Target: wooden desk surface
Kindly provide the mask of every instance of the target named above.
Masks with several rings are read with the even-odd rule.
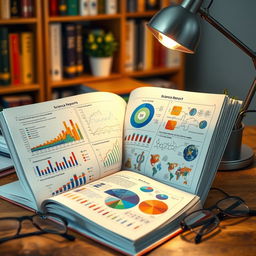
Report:
[[[227,225],[226,221],[221,222],[221,232],[198,245],[184,241],[180,235],[176,237],[147,254],[152,256],[155,255],[163,256],[170,255],[174,256],[207,255],[235,256],[236,255],[251,256],[256,256],[256,217],[242,219],[234,225]],[[93,256],[122,255],[110,249],[95,242],[75,234],[77,238],[74,242],[70,242],[59,236],[46,234],[42,236],[34,236],[10,241],[0,245],[0,256],[26,255],[41,256],[64,256],[93,255]],[[214,186],[221,188],[230,194],[242,197],[247,203],[251,209],[256,209],[256,160],[252,165],[243,170],[218,172],[214,182]],[[31,215],[32,213],[19,207],[4,201],[0,199],[0,217],[9,216],[16,216]],[[256,127],[246,127],[244,133],[243,142],[253,148],[256,153]],[[0,184],[4,184],[11,181],[15,180],[16,176],[13,174],[0,179]],[[215,203],[214,199],[207,198],[206,204],[210,205]]]

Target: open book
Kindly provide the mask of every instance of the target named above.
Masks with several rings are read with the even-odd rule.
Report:
[[[36,104],[6,109],[0,115],[1,128],[8,144],[19,180],[0,187],[0,196],[38,211],[45,211],[65,216],[71,228],[100,242],[130,255],[145,252],[168,238],[170,233],[178,231],[180,219],[189,212],[199,207],[201,202],[205,201],[242,102],[233,100],[224,95],[208,94],[149,87],[135,89],[131,94],[127,105],[120,96],[110,93],[94,92]]]

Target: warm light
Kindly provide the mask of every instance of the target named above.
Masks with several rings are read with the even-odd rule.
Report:
[[[192,53],[194,52],[181,45],[174,40],[169,37],[168,37],[163,34],[158,32],[158,34],[157,38],[161,44],[170,49],[184,52],[188,53]]]

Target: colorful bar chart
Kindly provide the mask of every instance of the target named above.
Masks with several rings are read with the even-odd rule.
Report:
[[[52,193],[53,196],[57,195],[64,192],[72,189],[79,186],[86,184],[86,175],[83,171],[82,174],[78,176],[76,174],[74,175],[73,176],[70,180],[70,181],[65,184],[57,189],[57,190]]]
[[[33,152],[45,149],[56,146],[72,142],[78,141],[83,139],[83,136],[79,127],[77,123],[75,123],[71,120],[69,120],[70,126],[67,125],[65,121],[63,121],[63,125],[65,129],[60,132],[56,137],[43,143],[31,148],[32,153]]]
[[[120,161],[121,161],[121,154],[119,146],[118,141],[116,141],[115,144],[114,144],[112,149],[108,151],[103,159],[103,163],[104,167],[108,167],[117,163]]]
[[[71,152],[71,154],[68,158],[64,157],[63,156],[61,161],[55,161],[53,164],[53,162],[49,160],[47,161],[47,165],[45,168],[41,169],[40,170],[39,166],[34,167],[35,173],[38,177],[42,177],[58,173],[59,172],[64,171],[68,169],[73,167],[78,166],[78,162],[74,152]]]
[[[139,143],[150,144],[152,139],[151,137],[147,135],[143,135],[135,133],[131,134],[125,136],[125,141],[128,142],[135,142]]]

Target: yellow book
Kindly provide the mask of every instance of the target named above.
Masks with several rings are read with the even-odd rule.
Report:
[[[32,84],[34,81],[35,72],[34,71],[34,37],[32,32],[22,32],[21,35],[21,50],[22,74],[22,80],[23,84]]]

